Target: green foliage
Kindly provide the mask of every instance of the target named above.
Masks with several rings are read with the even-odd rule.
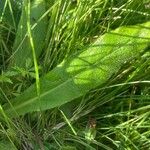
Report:
[[[0,141],[0,150],[9,150],[7,149],[13,150],[17,150],[13,143],[12,143],[8,141]]]
[[[4,0],[1,0],[0,3],[0,21],[4,21],[5,22],[11,26],[16,29],[19,21],[20,15],[21,1],[19,0],[17,2],[13,0],[6,0],[8,1]]]
[[[134,26],[125,27],[121,27],[109,33],[107,33],[98,39],[97,41],[84,51],[74,56],[69,58],[62,63],[57,67],[51,71],[44,77],[42,78],[41,83],[41,90],[40,97],[37,96],[36,89],[35,85],[26,90],[23,94],[17,97],[12,101],[11,105],[7,104],[3,107],[8,116],[13,117],[17,115],[22,115],[28,112],[44,110],[60,106],[83,95],[90,90],[105,83],[113,74],[117,73],[123,64],[139,56],[142,51],[148,47],[149,43],[149,36],[148,36],[150,32],[149,28],[150,22]]]
[[[149,85],[150,81],[150,21],[150,4],[149,0],[88,0],[4,0],[0,0],[0,115],[0,149],[40,149],[51,150],[64,149],[93,150],[97,149],[116,150],[140,150],[148,150],[150,146],[150,115],[149,111],[150,107],[150,89]]]

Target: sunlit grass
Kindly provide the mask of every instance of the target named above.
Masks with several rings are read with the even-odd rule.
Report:
[[[138,149],[148,150],[150,146],[150,112],[150,94],[150,59],[149,61],[150,53],[149,48],[147,48],[147,52],[140,55],[138,59],[132,61],[124,65],[117,74],[113,75],[107,83],[87,93],[82,97],[75,100],[60,107],[38,113],[36,112],[30,113],[20,117],[12,119],[8,118],[4,111],[0,108],[2,118],[0,122],[0,145],[7,145],[14,148],[23,149],[58,149],[63,150],[70,149],[88,149],[92,150],[101,149],[110,149],[140,150]],[[149,21],[150,17],[149,1],[125,0],[121,1],[113,0],[46,0],[46,12],[31,26],[28,17],[28,26],[25,37],[29,37],[32,48],[32,52],[33,60],[27,62],[25,68],[18,67],[11,65],[11,60],[14,55],[13,45],[18,26],[19,20],[21,13],[21,0],[17,2],[13,0],[2,0],[0,3],[0,87],[0,102],[2,107],[5,103],[10,102],[13,97],[17,96],[35,82],[37,82],[37,92],[40,96],[40,90],[39,77],[44,75],[55,67],[66,58],[82,50],[96,40],[100,36],[113,29],[121,26],[132,25]],[[46,18],[47,21],[47,29],[43,43],[43,48],[41,54],[36,58],[32,32],[35,27]],[[95,139],[91,140],[86,140],[87,131]],[[90,118],[93,118],[95,126],[91,123],[89,126]],[[9,141],[11,145],[3,143]]]

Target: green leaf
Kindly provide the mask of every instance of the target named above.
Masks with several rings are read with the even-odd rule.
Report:
[[[26,67],[26,61],[32,60],[32,64],[33,62],[32,50],[31,46],[29,36],[27,36],[27,27],[28,15],[26,11],[27,6],[28,4],[28,0],[25,0],[23,5],[21,18],[19,23],[17,32],[15,40],[13,47],[13,56],[11,62],[11,66]],[[35,0],[31,2],[30,15],[30,23],[32,31],[32,37],[33,39],[36,56],[38,58],[41,53],[42,50],[44,45],[44,41],[46,33],[47,25],[47,21],[46,17],[43,18],[42,16],[45,12],[45,1],[43,0]],[[35,28],[32,29],[32,26],[33,27]]]
[[[124,63],[139,57],[141,52],[142,52],[146,49],[149,44],[150,40],[150,22],[134,26],[121,27],[104,35],[97,39],[97,41],[82,52],[71,57],[67,59],[50,72],[40,80],[41,86],[40,97],[37,96],[35,83],[22,94],[11,101],[13,108],[8,104],[4,105],[4,109],[7,115],[11,117],[15,117],[17,115],[23,115],[29,112],[37,111],[42,110],[46,110],[51,108],[58,107],[83,95],[90,90],[99,86],[106,82],[112,75],[118,72],[121,67]]]

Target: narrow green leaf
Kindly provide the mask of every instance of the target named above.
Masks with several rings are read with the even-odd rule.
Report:
[[[32,50],[29,37],[27,34],[27,27],[28,15],[26,9],[28,4],[28,0],[25,0],[22,9],[22,13],[21,18],[19,23],[15,41],[13,47],[13,53],[11,62],[11,66],[25,67],[26,63],[26,61],[31,60],[33,61]],[[43,0],[33,0],[31,3],[30,14],[31,12],[30,20],[32,32],[32,36],[34,45],[36,52],[35,51],[37,59],[41,53],[42,49],[44,45],[44,41],[46,33],[47,24],[47,20],[46,18],[42,18],[42,16],[45,12],[45,1]],[[32,28],[33,26],[34,24],[34,28]]]
[[[40,80],[41,84],[41,88],[40,103],[38,102],[39,98],[36,93],[36,88],[35,84],[25,91],[24,93],[12,100],[12,104],[13,108],[8,104],[4,105],[4,109],[7,115],[14,118],[17,114],[22,115],[26,113],[41,110],[45,110],[56,107],[60,106],[81,96],[90,90],[104,83],[114,74],[118,72],[118,71],[124,63],[129,61],[137,57],[142,52],[146,49],[150,42],[150,22],[134,26],[121,27],[98,38],[97,41],[88,48],[79,54],[77,54],[69,58],[59,65]]]

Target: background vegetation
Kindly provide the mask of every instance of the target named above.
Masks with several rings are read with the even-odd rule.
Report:
[[[64,150],[81,150],[88,149],[93,150],[100,149],[113,150],[148,150],[150,146],[150,101],[150,59],[149,43],[150,29],[150,0],[144,0],[52,0],[23,0],[1,0],[0,3],[0,98],[0,150],[15,149],[31,150],[34,149],[53,150],[57,149]],[[92,82],[85,86],[81,86],[82,92],[76,93],[69,79],[70,75],[74,77],[80,69],[81,65],[86,65],[82,61],[78,61],[77,56],[88,56],[92,50],[98,53],[102,50],[98,58],[106,57],[106,71],[108,65],[108,74],[104,75],[104,81],[101,83],[102,71],[97,77],[97,70],[89,69]],[[94,63],[99,60],[92,56],[89,61]],[[126,47],[127,41],[131,41],[132,47]],[[101,43],[109,45],[106,49],[100,46]],[[72,60],[76,66],[72,69],[71,65]],[[143,41],[144,45],[133,45],[138,43]],[[113,56],[109,56],[110,48],[113,52]],[[134,29],[137,25],[141,26],[141,29]],[[117,35],[127,33],[127,37]],[[117,49],[121,49],[122,53],[118,54]],[[43,103],[42,98],[46,99],[47,103]],[[67,74],[63,69],[66,67],[68,70]],[[40,96],[45,92],[46,98]],[[76,83],[82,83],[77,78]],[[116,35],[109,35],[110,31]],[[143,38],[138,38],[141,34]],[[32,99],[36,100],[34,104]],[[101,37],[104,39],[99,41]],[[81,73],[78,77],[82,77]],[[60,81],[60,77],[64,80]],[[85,78],[88,75],[84,74]],[[96,80],[94,77],[96,73]]]

